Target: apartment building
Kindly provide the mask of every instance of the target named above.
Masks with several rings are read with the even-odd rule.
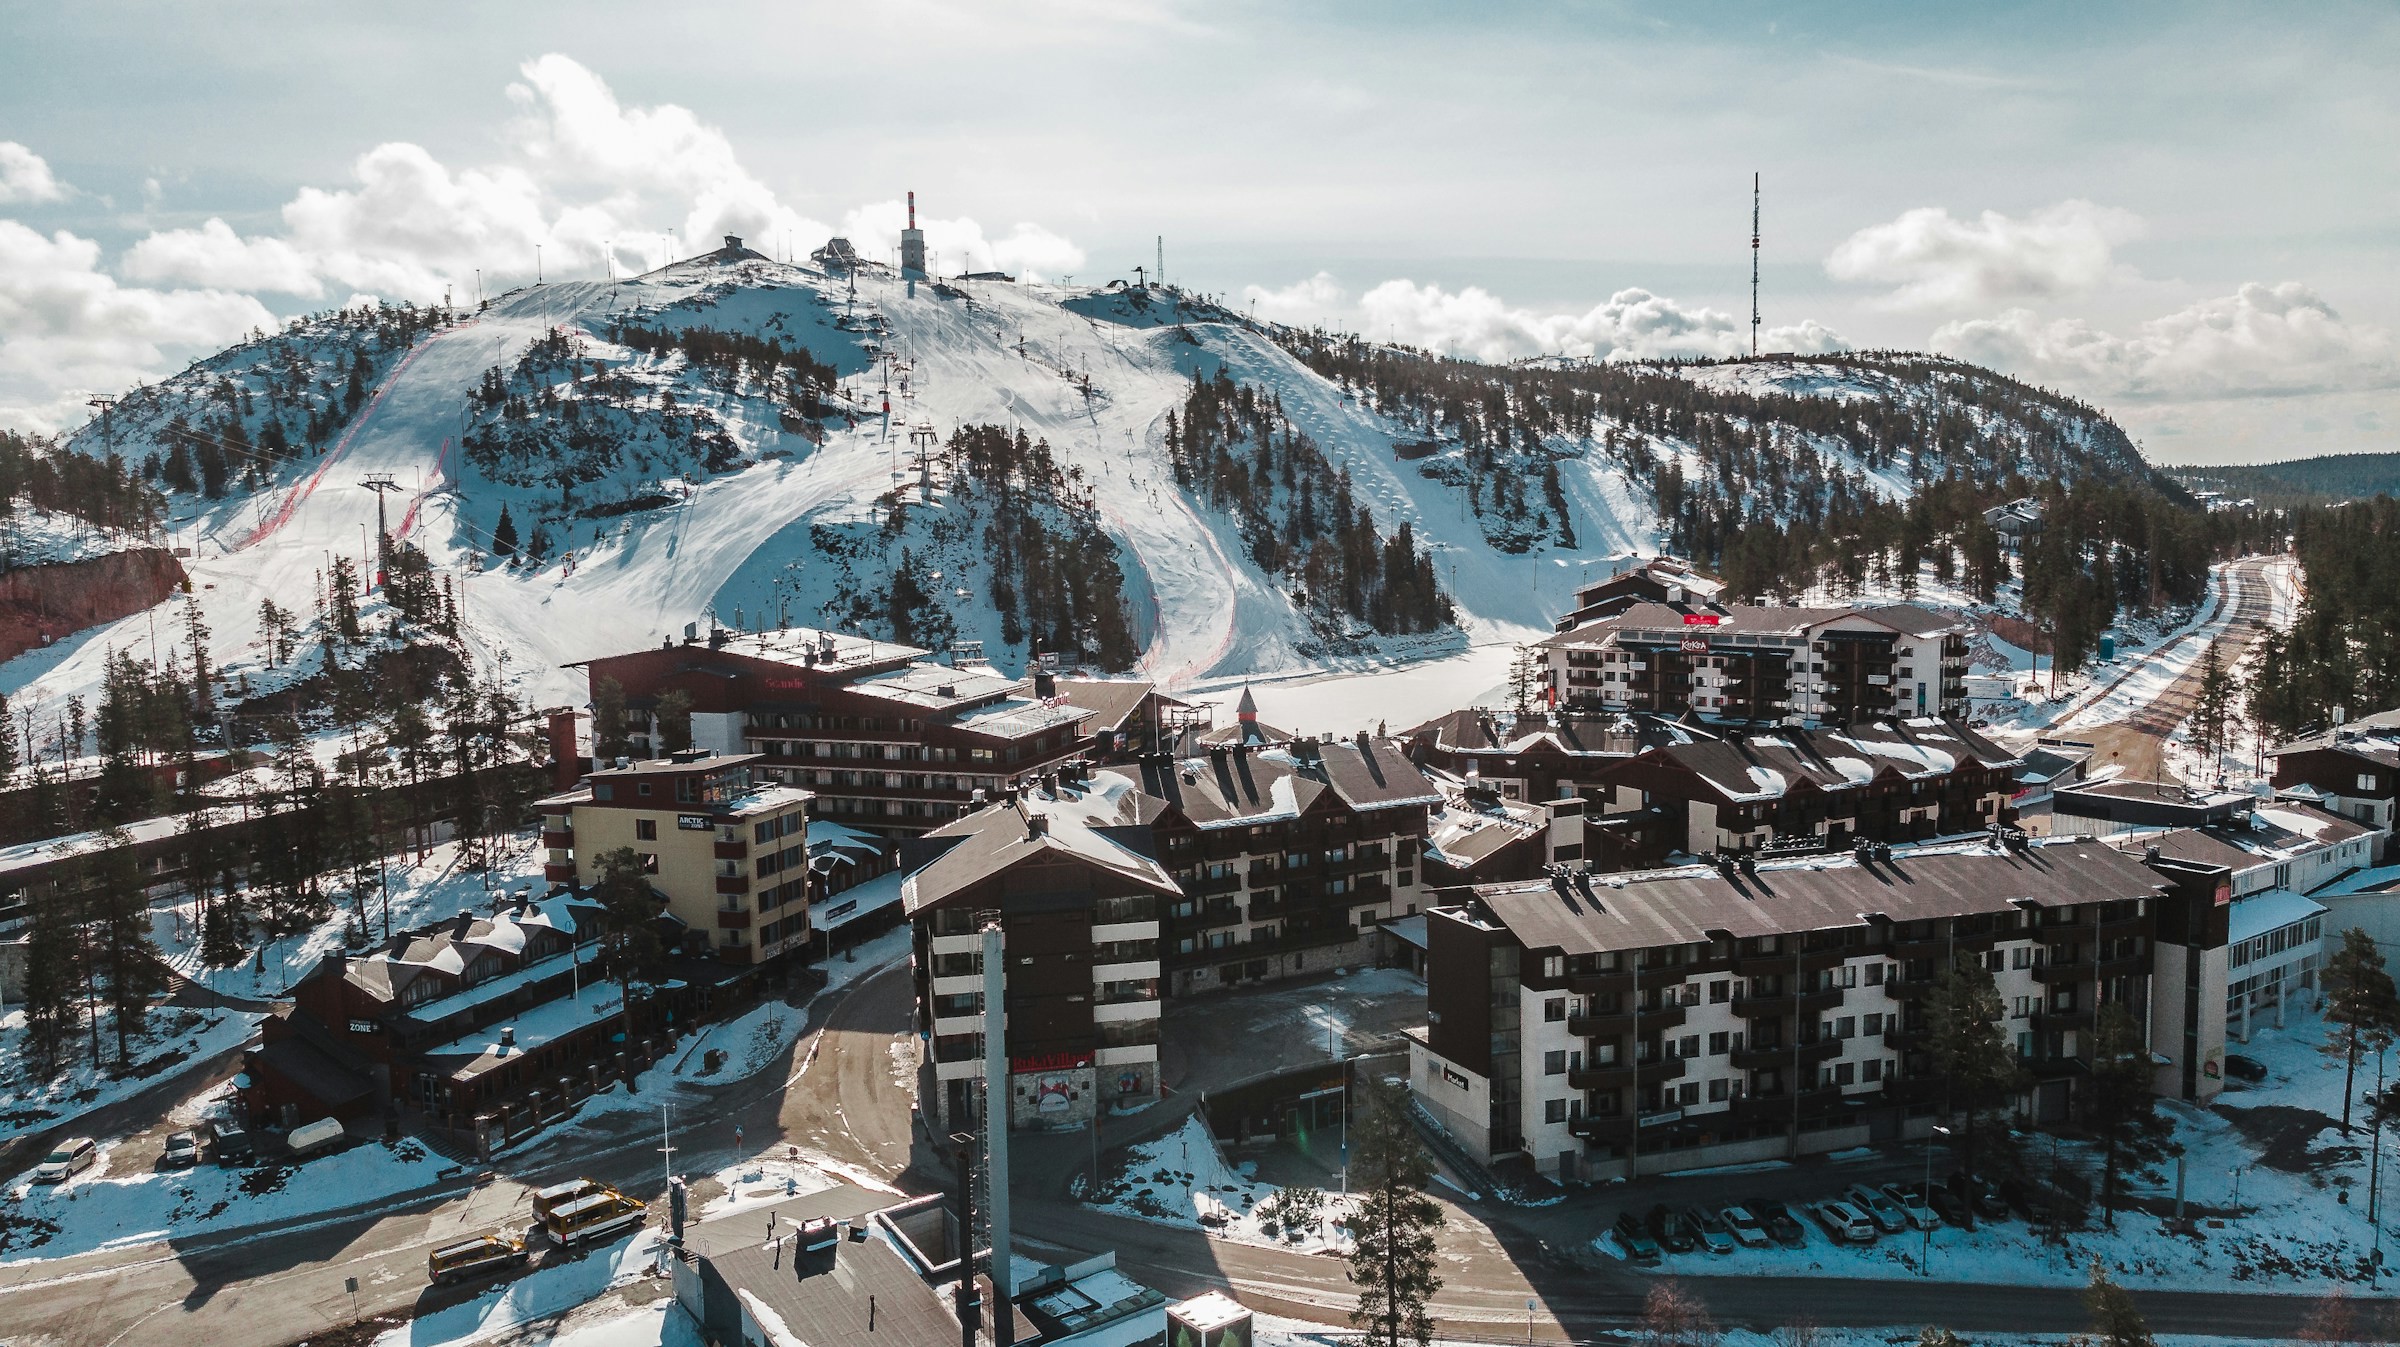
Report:
[[[1643,602],[1545,639],[1552,691],[1559,708],[1582,712],[1643,711],[1726,723],[1836,725],[1895,716],[1965,718],[1967,650],[1964,624],[1914,605],[1826,608],[1776,607],[1687,601],[1678,603]]]
[[[1975,831],[2014,821],[2011,799],[2021,758],[1955,722],[1925,717],[1861,723],[1840,730],[1788,728],[1762,732],[1680,726],[1673,740],[1598,768],[1591,779],[1596,810],[1603,818],[1664,812],[1677,849],[1695,856],[1790,847],[1845,848],[1857,840],[1900,842]]]
[[[1427,913],[1428,1023],[1409,1034],[1411,1088],[1433,1117],[1479,1161],[1518,1156],[1560,1180],[1605,1179],[1817,1153],[1922,1133],[1942,1100],[1927,1052],[1922,1002],[1939,970],[1957,958],[1981,959],[1999,984],[2007,1030],[2035,1083],[2018,1107],[2035,1120],[2065,1119],[2088,1063],[2096,1008],[2111,1001],[2132,1008],[2148,1030],[2160,1093],[2205,1100],[2221,1085],[2222,1019],[2199,1010],[2223,989],[2230,876],[2222,867],[2125,853],[2089,840],[2043,844],[2010,840],[1863,849],[1837,857],[1602,875],[1560,869],[1543,881],[1477,887],[1466,900]]]
[[[666,910],[726,963],[756,965],[807,945],[810,935],[809,791],[775,783],[762,773],[763,754],[725,755],[696,749],[590,773],[577,787],[539,800],[546,877],[552,884],[588,887],[600,882],[605,855],[627,848],[636,855]]]
[[[922,649],[823,631],[796,629],[758,632],[715,630],[707,638],[583,662],[596,699],[604,680],[621,688],[636,753],[649,757],[662,747],[661,702],[678,692],[689,707],[692,746],[723,754],[756,753],[762,774],[813,792],[822,816],[891,836],[914,834],[971,810],[978,790],[990,799],[1009,780],[1054,766],[1082,752],[1089,709],[1069,703],[1048,672],[1020,681],[971,660],[955,664],[934,663]]]
[[[983,1035],[990,1029],[984,1000],[983,931],[996,922],[1004,942],[1006,1003],[1003,1008],[1010,1127],[1032,1129],[1088,1125],[1103,1110],[1157,1099],[1161,914],[1179,892],[1172,876],[1148,851],[1146,829],[1090,823],[1076,811],[1018,798],[952,822],[904,844],[902,900],[913,927],[918,1029],[930,1048],[919,1068],[918,1104],[945,1135],[977,1117],[976,1083],[984,1077]]]
[[[2274,1027],[2283,1027],[2287,1006],[2311,1004],[2320,990],[2328,907],[2308,895],[2371,864],[2384,830],[2304,801],[2277,799],[2208,826],[2119,836],[2111,842],[2122,850],[2150,852],[2229,869],[2232,889],[2224,1018],[2227,1032],[2243,1043],[2271,1015]]]
[[[1689,737],[1689,728],[1664,717],[1618,713],[1583,715],[1552,712],[1521,717],[1507,710],[1468,708],[1437,716],[1402,733],[1411,758],[1422,767],[1475,781],[1509,800],[1533,802],[1588,795],[1603,770],[1644,751]]]
[[[2273,784],[2281,793],[2305,786],[2317,791],[2327,809],[2385,830],[2383,861],[2393,860],[2390,838],[2400,823],[2400,709],[2366,716],[2276,745],[2270,760]]]
[[[1722,582],[1699,575],[1688,562],[1672,557],[1643,558],[1626,554],[1598,563],[1607,573],[1600,578],[1578,588],[1574,608],[1555,623],[1555,630],[1565,632],[1597,619],[1614,616],[1640,603],[1711,604],[1718,600],[1724,591]]]

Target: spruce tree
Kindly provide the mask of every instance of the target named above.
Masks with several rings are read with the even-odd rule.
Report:
[[[492,554],[496,557],[509,557],[515,554],[519,545],[518,527],[505,503],[492,535]]]
[[[602,676],[594,687],[592,704],[594,755],[605,762],[629,755],[631,750],[627,729],[627,713],[624,690],[619,682],[612,677]]]
[[[629,1041],[634,1033],[635,988],[644,986],[663,953],[656,923],[663,907],[651,887],[644,864],[638,854],[628,847],[608,851],[595,858],[597,876],[591,893],[601,903],[598,965],[603,976],[619,983],[623,1032]]]
[[[2100,1261],[2095,1257],[2090,1264],[2090,1279],[2084,1296],[2093,1327],[2092,1347],[2156,1347],[2155,1340],[2126,1290],[2109,1279]]]
[[[132,848],[132,838],[120,828],[112,828],[102,837],[102,845],[89,862],[87,905],[91,928],[90,943],[97,965],[91,972],[104,977],[119,1068],[130,1063],[130,1040],[144,1030],[149,995],[157,988],[157,953],[152,938],[143,874]]]
[[[45,1079],[54,1077],[64,1064],[67,1038],[80,1022],[79,996],[83,975],[71,897],[61,886],[31,900],[31,920],[25,957],[24,986],[28,1060],[34,1074]]]
[[[1978,955],[1961,954],[1936,977],[1923,1003],[1928,1033],[1927,1047],[1937,1075],[1947,1087],[1949,1109],[1964,1116],[1961,1151],[1962,1167],[1974,1172],[1978,1115],[2001,1105],[2022,1086],[2023,1070],[2001,1027],[2004,1008],[1994,979]]]
[[[2389,1047],[2400,1033],[2400,995],[2374,940],[2361,928],[2353,927],[2343,933],[2341,945],[2327,961],[2323,974],[2328,1035],[2321,1051],[2345,1062],[2345,1085],[2340,1126],[2345,1136],[2350,1135],[2352,1103],[2356,1093],[2356,1069],[2361,1052],[2379,1052]]]
[[[1366,1085],[1367,1107],[1360,1112],[1354,1169],[1362,1201],[1351,1223],[1353,1244],[1347,1276],[1359,1289],[1359,1303],[1349,1319],[1364,1332],[1364,1340],[1380,1347],[1397,1347],[1405,1341],[1425,1347],[1434,1332],[1429,1303],[1443,1283],[1436,1269],[1435,1231],[1444,1225],[1444,1214],[1425,1192],[1434,1168],[1415,1130],[1406,1088],[1377,1081]]]
[[[693,698],[683,689],[672,689],[659,697],[655,714],[659,733],[658,750],[663,754],[670,754],[691,748]]]
[[[2108,1227],[2114,1229],[2120,1171],[2128,1164],[2149,1164],[2172,1151],[2172,1123],[2158,1112],[2152,1085],[2153,1069],[2141,1026],[2120,1002],[2110,1002],[2100,1008],[2094,1026],[2090,1076],[2086,1089],[2086,1121],[2103,1146],[2103,1179],[2100,1197]]]

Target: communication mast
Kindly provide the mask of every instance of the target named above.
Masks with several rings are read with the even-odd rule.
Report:
[[[1754,171],[1753,231],[1751,238],[1753,254],[1751,337],[1751,357],[1756,358],[1759,353],[1758,346],[1760,322],[1759,301],[1760,198],[1760,174]]]

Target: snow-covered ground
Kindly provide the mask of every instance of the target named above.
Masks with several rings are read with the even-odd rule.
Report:
[[[657,1231],[648,1228],[583,1257],[541,1267],[471,1300],[426,1315],[374,1338],[374,1347],[440,1347],[493,1341],[514,1336],[519,1330],[594,1301],[615,1287],[658,1275],[664,1245]],[[539,1336],[556,1347],[650,1347],[696,1347],[702,1337],[690,1318],[668,1301],[566,1327],[556,1337],[545,1331]]]
[[[72,1062],[56,1079],[39,1080],[29,1071],[25,1045],[25,1010],[20,1006],[0,1015],[0,1142],[27,1131],[41,1131],[146,1089],[162,1074],[185,1062],[211,1057],[238,1047],[250,1038],[259,1016],[242,1012],[163,1007],[152,1011],[148,1032],[136,1042],[130,1057],[133,1066],[122,1075],[114,1069],[115,1043],[104,1010],[100,1030],[101,1065],[93,1066],[89,1037],[79,1033],[66,1046]]]
[[[1207,1231],[1213,1238],[1311,1253],[1338,1253],[1347,1250],[1348,1240],[1334,1223],[1353,1209],[1356,1201],[1329,1192],[1292,1199],[1283,1188],[1253,1179],[1253,1163],[1228,1164],[1204,1123],[1195,1115],[1161,1138],[1129,1147],[1102,1210],[1156,1222]],[[1304,1217],[1296,1223],[1291,1217],[1297,1209]]]
[[[2364,1288],[2364,1262],[2376,1240],[2365,1218],[2369,1160],[2364,1130],[2348,1143],[2330,1129],[2341,1112],[2343,1064],[2320,1053],[2324,1025],[2313,1013],[2298,1013],[2286,1029],[2262,1031],[2234,1051],[2264,1063],[2271,1075],[2253,1089],[2230,1089],[2209,1109],[2174,1101],[2163,1103],[2183,1152],[2185,1195],[2192,1207],[2222,1212],[2239,1214],[2201,1220],[2192,1235],[2170,1234],[2165,1219],[2135,1210],[2120,1210],[2114,1232],[2101,1228],[2096,1206],[2091,1229],[2047,1241],[2014,1217],[1964,1230],[1945,1226],[1931,1233],[1931,1275],[1942,1280],[2021,1285],[2082,1285],[2095,1258],[2123,1285],[2150,1288],[2320,1294],[2335,1287]],[[1922,1276],[1920,1234],[1886,1236],[1870,1246],[1835,1246],[1806,1218],[1808,1242],[1802,1249],[1741,1249],[1721,1256],[1702,1252],[1664,1257],[1660,1273],[1794,1275],[1870,1279]],[[2134,1178],[2128,1188],[2135,1198],[2171,1201],[2175,1192],[2175,1164],[2169,1159],[2152,1182]],[[2063,1146],[2090,1174],[2098,1171],[2088,1152]],[[2033,1138],[2026,1143],[2037,1158],[2051,1153],[2054,1142]],[[2387,1219],[2386,1242],[2400,1242],[2400,1220]],[[1620,1252],[1605,1235],[1593,1245],[1613,1257]],[[1828,1178],[1826,1197],[1845,1183],[1837,1169]],[[2373,1087],[2372,1063],[2362,1069],[2361,1090]]]
[[[140,536],[104,527],[71,515],[21,507],[0,517],[0,557],[16,567],[84,561],[151,543]]]

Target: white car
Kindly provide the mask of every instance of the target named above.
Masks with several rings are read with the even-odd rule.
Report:
[[[1830,1200],[1818,1204],[1811,1209],[1818,1222],[1834,1240],[1841,1243],[1872,1244],[1878,1236],[1872,1220],[1848,1203],[1840,1200]]]
[[[95,1163],[97,1158],[97,1147],[90,1138],[73,1138],[62,1142],[47,1155],[34,1169],[34,1182],[48,1184],[62,1183],[75,1174]]]
[[[1919,1231],[1934,1229],[1940,1225],[1940,1218],[1922,1193],[1911,1187],[1898,1184],[1887,1184],[1882,1190],[1885,1196],[1901,1209],[1909,1225]]]
[[[1772,1241],[1762,1222],[1743,1206],[1732,1206],[1723,1209],[1720,1215],[1735,1241],[1745,1247],[1767,1247]]]
[[[1859,1183],[1845,1189],[1841,1199],[1870,1218],[1882,1234],[1894,1234],[1902,1232],[1909,1228],[1908,1218],[1901,1208],[1888,1197],[1867,1184]]]

